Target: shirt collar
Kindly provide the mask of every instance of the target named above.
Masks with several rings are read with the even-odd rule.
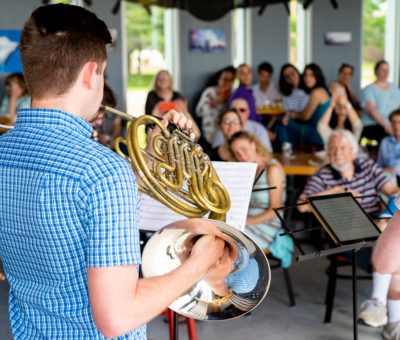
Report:
[[[55,109],[31,108],[19,109],[16,122],[16,128],[25,127],[34,127],[50,129],[53,128],[59,128],[83,135],[85,137],[89,138],[93,131],[91,124],[87,121],[79,117],[64,111]]]
[[[361,172],[362,170],[359,159],[358,158],[353,161],[354,167],[354,172],[353,177],[357,174]],[[340,173],[329,164],[329,166],[333,174],[333,176],[335,180],[339,180],[343,178],[342,177]]]

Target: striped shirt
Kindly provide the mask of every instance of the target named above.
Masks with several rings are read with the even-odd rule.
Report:
[[[283,98],[282,98],[285,111],[290,112],[296,112],[303,111],[308,103],[309,97],[303,90],[299,89],[293,89],[291,94],[288,96],[283,96]]]
[[[106,339],[96,328],[92,315],[88,293],[87,268],[140,264],[140,252],[138,240],[138,213],[139,197],[134,176],[128,163],[116,154],[90,139],[92,128],[88,122],[63,111],[42,109],[24,109],[19,111],[15,129],[0,137],[0,254],[10,286],[9,307],[11,329],[15,339]],[[119,339],[145,339],[147,333],[144,325]]]
[[[302,193],[307,196],[311,196],[328,189],[338,186],[342,186],[347,189],[356,191],[362,196],[373,195],[378,194],[382,188],[390,179],[385,175],[383,171],[373,160],[366,158],[359,158],[354,161],[355,169],[353,177],[348,181],[341,176],[339,172],[335,170],[329,165],[325,165],[310,177]],[[360,204],[366,212],[370,214],[379,211],[379,198],[375,197],[366,197],[361,200]]]

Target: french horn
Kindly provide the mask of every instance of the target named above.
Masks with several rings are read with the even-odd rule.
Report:
[[[191,140],[188,133],[177,128],[165,127],[158,118],[151,115],[135,117],[104,105],[103,109],[131,121],[125,138],[118,138],[115,143],[116,152],[129,161],[138,180],[139,190],[157,200],[176,212],[188,218],[171,224],[162,228],[151,237],[144,249],[142,259],[142,270],[144,278],[166,274],[179,266],[187,259],[196,240],[203,235],[212,235],[222,238],[226,245],[226,260],[231,264],[227,272],[215,272],[213,276],[203,278],[169,306],[175,312],[197,320],[222,320],[235,318],[249,312],[259,305],[266,295],[270,284],[270,267],[263,250],[250,238],[239,230],[224,223],[230,206],[229,194],[219,178],[209,158],[198,144]],[[147,126],[160,129],[159,134],[149,133],[154,137],[147,141],[147,146],[140,146],[139,131]],[[121,146],[126,145],[125,153]],[[208,218],[202,218],[208,214]]]

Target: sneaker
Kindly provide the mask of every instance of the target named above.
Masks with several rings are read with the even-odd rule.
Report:
[[[365,301],[361,304],[357,319],[358,319],[358,322],[373,327],[379,327],[385,325],[387,322],[387,309],[385,305],[381,302],[376,299],[372,299]]]
[[[400,321],[396,321],[398,322],[388,323],[383,327],[382,333],[382,337],[387,340],[400,340]]]

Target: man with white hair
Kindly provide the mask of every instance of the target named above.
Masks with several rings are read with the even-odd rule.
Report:
[[[306,200],[308,196],[327,195],[347,191],[352,192],[354,196],[369,196],[361,198],[359,202],[365,211],[371,215],[379,213],[380,209],[378,197],[371,196],[380,192],[388,197],[398,193],[398,187],[385,175],[383,171],[372,159],[358,157],[358,144],[351,132],[347,130],[334,130],[328,141],[328,153],[329,163],[318,170],[308,181],[299,200]],[[358,316],[360,322],[373,327],[384,326],[388,321],[388,313],[389,311],[389,326],[392,321],[390,317],[395,315],[399,317],[396,321],[400,320],[400,308],[396,303],[391,303],[393,298],[390,294],[388,303],[388,292],[394,290],[399,292],[400,289],[396,289],[396,284],[400,287],[399,282],[392,280],[392,275],[373,271],[373,286],[371,299],[364,302],[361,306]],[[310,211],[309,205],[303,205],[298,208],[303,212]],[[378,226],[383,229],[386,225],[382,223]],[[389,337],[389,339],[400,339],[400,333],[398,338]]]
[[[259,141],[269,150],[272,152],[272,147],[267,130],[262,124],[252,120],[249,120],[250,113],[250,109],[248,104],[246,100],[242,98],[238,98],[233,100],[231,104],[231,109],[235,110],[239,115],[243,126],[243,130],[251,133],[256,136]],[[221,130],[218,130],[214,138],[213,147],[216,147],[224,143],[224,138]]]

